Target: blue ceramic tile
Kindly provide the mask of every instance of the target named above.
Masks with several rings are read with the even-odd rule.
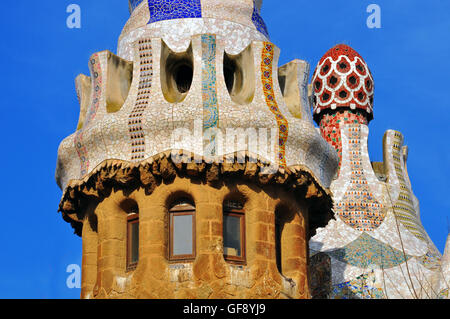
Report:
[[[265,35],[268,39],[269,37],[269,36],[267,28],[265,23],[260,14],[256,5],[256,0],[254,0],[254,8],[252,18],[252,20],[258,31]]]
[[[150,13],[150,19],[149,23],[153,23],[159,21],[174,19],[189,18],[202,18],[201,1],[199,0],[148,0],[149,7]]]

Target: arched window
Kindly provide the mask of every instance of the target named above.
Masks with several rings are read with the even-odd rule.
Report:
[[[121,208],[127,213],[127,252],[126,256],[127,260],[126,264],[127,266],[127,271],[134,270],[137,266],[139,258],[139,209],[137,203],[133,200],[130,199],[125,201],[121,204]]]
[[[170,226],[169,227],[169,261],[191,260],[195,258],[196,251],[195,238],[195,207],[191,200],[185,199],[181,199],[172,204],[169,213]]]
[[[223,209],[223,229],[224,257],[227,261],[239,263],[245,263],[246,258],[245,243],[245,216],[242,202],[236,201],[228,201],[230,200],[224,202]]]

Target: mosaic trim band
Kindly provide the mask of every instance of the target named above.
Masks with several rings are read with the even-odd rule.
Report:
[[[261,73],[262,85],[265,97],[266,103],[270,110],[275,116],[278,125],[279,141],[279,151],[278,155],[280,167],[285,168],[286,166],[286,144],[289,132],[289,126],[288,122],[281,112],[276,101],[273,86],[273,70],[274,48],[273,44],[264,41],[264,46],[262,52]]]
[[[128,123],[128,129],[130,134],[131,144],[131,161],[143,160],[145,156],[145,136],[142,123],[143,118],[143,114],[149,103],[151,91],[153,72],[153,61],[151,39],[143,39],[138,41],[139,52],[140,74],[139,86],[135,104],[129,116]]]
[[[89,167],[88,153],[86,148],[83,144],[83,135],[84,131],[82,130],[77,131],[77,132],[75,136],[74,143],[78,156],[80,160],[80,178],[87,174]]]
[[[95,117],[97,113],[99,107],[102,94],[103,80],[101,63],[100,58],[98,54],[94,54],[90,62],[90,71],[94,78],[94,84],[93,88],[94,88],[92,104],[88,111],[84,125],[87,126]]]
[[[85,122],[84,127],[76,132],[74,140],[74,144],[80,161],[80,177],[86,175],[89,169],[89,162],[87,148],[83,144],[83,137],[85,129],[88,125],[95,117],[99,106],[102,93],[102,87],[103,83],[101,65],[100,59],[98,54],[94,54],[90,61],[90,71],[94,79],[94,88],[92,96],[92,105],[89,107]]]
[[[202,89],[203,111],[203,131],[210,131],[209,141],[203,141],[211,147],[206,150],[208,156],[212,156],[216,155],[217,148],[216,147],[216,132],[219,121],[218,99],[217,95],[216,72],[216,39],[214,35],[203,34],[202,37]]]

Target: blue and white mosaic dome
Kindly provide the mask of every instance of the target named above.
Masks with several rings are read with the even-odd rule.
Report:
[[[235,54],[239,53],[253,41],[269,41],[269,34],[265,23],[260,14],[261,10],[262,0],[133,0],[129,0],[129,5],[131,16],[125,27],[119,40],[118,54],[122,57],[131,60],[132,58],[130,50],[131,43],[143,36],[161,38],[175,51],[185,50],[189,45],[190,38],[196,34],[214,34],[229,44],[225,46],[228,53]]]

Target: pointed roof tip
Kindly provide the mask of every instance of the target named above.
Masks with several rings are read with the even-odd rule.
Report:
[[[441,263],[442,270],[450,276],[450,234],[448,234],[445,247],[444,252],[442,256]],[[450,277],[447,279],[450,280]]]
[[[444,256],[448,259],[450,260],[450,232],[447,237],[447,239],[444,252]]]

